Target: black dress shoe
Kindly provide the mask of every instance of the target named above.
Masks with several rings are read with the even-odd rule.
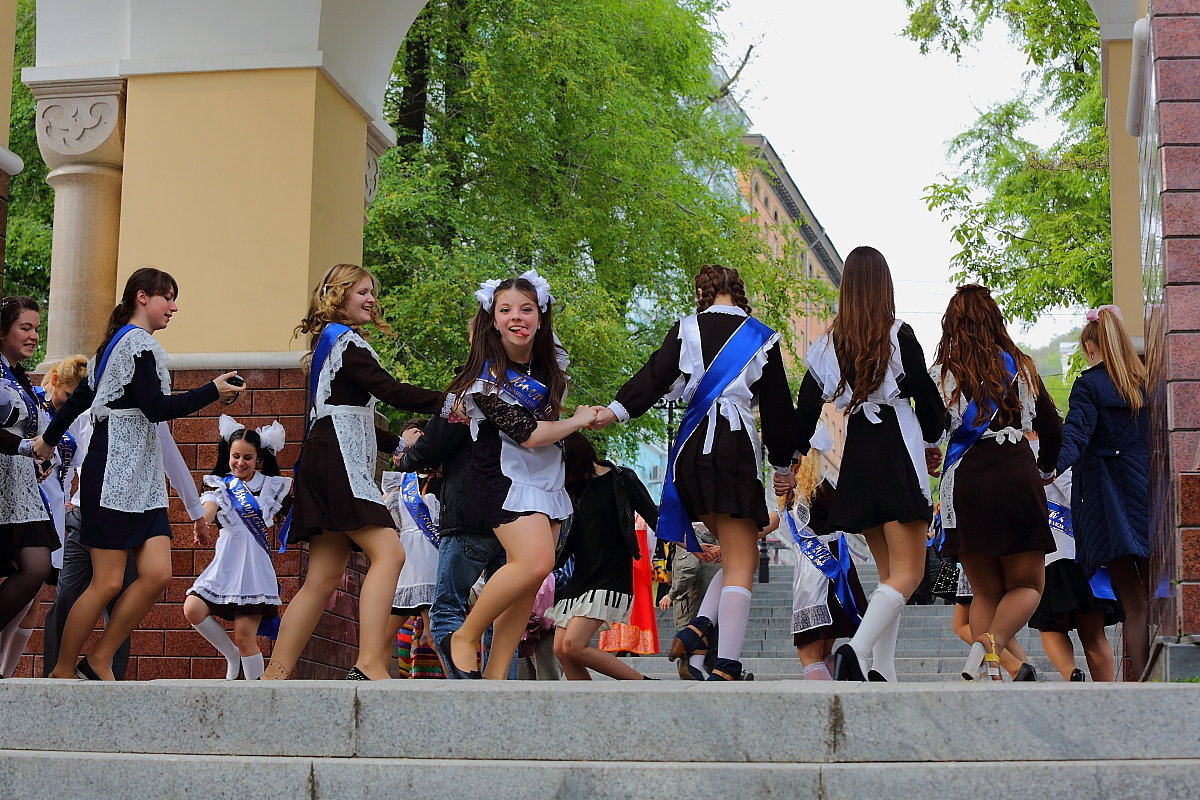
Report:
[[[90,666],[86,658],[81,658],[76,668],[76,677],[83,680],[94,681],[101,681],[102,679]]]
[[[868,682],[888,682],[887,678],[879,672],[873,669],[869,669],[867,675]]]
[[[1014,682],[1033,682],[1037,681],[1037,676],[1035,668],[1030,663],[1022,663],[1013,679]]]
[[[370,681],[371,679],[356,666],[353,666],[347,673],[344,680],[353,681]]]
[[[867,678],[863,673],[857,654],[848,642],[837,648],[834,661],[835,668],[834,673],[835,680],[864,682]]]
[[[448,634],[437,642],[437,649],[443,661],[450,678],[462,680],[462,679],[475,680],[482,679],[482,673],[478,670],[462,671],[454,663],[451,652],[451,642],[452,634]]]
[[[1076,668],[1072,672],[1069,677],[1069,682],[1085,682],[1086,680],[1085,675],[1081,669]]]

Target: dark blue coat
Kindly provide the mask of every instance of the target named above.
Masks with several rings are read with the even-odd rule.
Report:
[[[1069,400],[1069,409],[1063,429],[1063,442],[1057,464],[1059,474],[1073,466],[1072,503],[1072,520],[1076,545],[1076,559],[1089,577],[1097,567],[1127,556],[1149,557],[1148,468],[1148,440],[1147,411],[1144,406],[1135,417],[1118,393],[1102,363],[1084,370],[1074,383]]]

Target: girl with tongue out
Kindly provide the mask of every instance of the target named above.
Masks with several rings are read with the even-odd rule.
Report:
[[[538,589],[553,566],[559,523],[572,513],[572,504],[564,488],[565,472],[560,440],[594,422],[595,410],[581,405],[569,419],[559,420],[567,383],[552,330],[551,298],[547,282],[532,270],[517,278],[486,281],[475,295],[480,304],[471,327],[471,350],[466,364],[449,388],[469,419],[474,444],[471,468],[478,495],[474,508],[478,528],[492,528],[507,554],[507,563],[489,579],[460,630],[436,643],[448,670],[460,677],[503,679],[527,621]],[[491,651],[498,657],[488,659],[482,674],[477,667],[477,653],[484,630],[493,624]]]

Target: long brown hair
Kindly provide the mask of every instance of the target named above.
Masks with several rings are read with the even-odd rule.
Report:
[[[134,271],[127,280],[119,303],[110,315],[105,334],[96,351],[97,363],[109,341],[118,330],[129,322],[137,306],[137,295],[140,290],[149,297],[164,296],[170,292],[177,300],[179,293],[178,284],[169,273],[152,267],[143,267]]]
[[[712,306],[718,294],[730,294],[735,304],[749,315],[753,312],[747,298],[743,281],[736,269],[714,264],[704,264],[694,278],[694,283],[697,294],[697,312],[702,312]]]
[[[850,403],[846,410],[852,411],[864,402],[882,383],[891,357],[891,328],[895,320],[894,288],[890,269],[883,255],[873,247],[861,246],[851,251],[845,260],[839,293],[838,310],[829,328],[841,374],[834,396],[841,395],[850,382],[848,376],[854,376]]]
[[[294,330],[293,337],[303,334],[309,334],[309,352],[303,359],[305,366],[311,359],[311,354],[325,327],[331,323],[350,324],[345,312],[345,303],[354,287],[365,278],[370,278],[378,295],[379,282],[372,273],[358,265],[342,263],[332,266],[313,290],[308,311],[305,317]],[[389,336],[394,335],[392,329],[380,314],[380,306],[377,301],[371,312],[371,323],[382,333]],[[361,330],[360,335],[366,335]]]
[[[461,395],[476,381],[487,363],[492,378],[500,386],[507,385],[507,372],[512,365],[494,322],[495,298],[501,291],[514,290],[523,294],[537,306],[537,292],[532,283],[523,277],[504,279],[495,289],[491,309],[485,310],[479,305],[471,324],[470,349],[466,363],[448,387],[446,392]],[[566,377],[558,364],[552,324],[552,303],[548,303],[545,311],[539,310],[539,326],[534,335],[531,358],[548,373],[548,390],[547,407],[552,417],[557,417],[561,409],[562,398],[566,389]]]
[[[940,365],[954,376],[956,383],[947,404],[954,407],[966,386],[977,405],[976,419],[968,424],[980,424],[988,415],[988,408],[992,406],[1014,414],[1020,412],[1020,393],[1013,392],[1004,367],[998,356],[999,351],[1009,353],[1033,392],[1038,390],[1037,370],[1031,358],[1018,349],[1007,332],[1001,311],[987,288],[976,284],[968,284],[957,288],[955,295],[950,300],[942,320],[943,334],[936,351],[935,365]]]
[[[1145,404],[1144,393],[1147,374],[1146,368],[1136,354],[1131,340],[1119,316],[1108,308],[1101,308],[1098,313],[1098,320],[1085,323],[1080,335],[1081,344],[1091,344],[1098,349],[1104,367],[1119,394],[1129,407],[1131,412],[1136,415]]]

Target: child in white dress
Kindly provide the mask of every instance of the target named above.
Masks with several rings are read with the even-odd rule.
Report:
[[[256,639],[263,619],[276,619],[281,600],[266,535],[290,490],[293,479],[279,476],[275,455],[284,445],[285,431],[279,422],[250,431],[225,414],[219,419],[220,436],[216,466],[202,481],[208,489],[201,497],[207,523],[215,521],[220,530],[213,559],[196,579],[184,602],[184,614],[189,623],[227,659],[226,680],[236,680],[242,671],[246,680],[255,680],[264,672],[264,660]],[[216,616],[234,622],[232,642]],[[197,544],[208,544],[202,532],[204,526],[197,526]]]

